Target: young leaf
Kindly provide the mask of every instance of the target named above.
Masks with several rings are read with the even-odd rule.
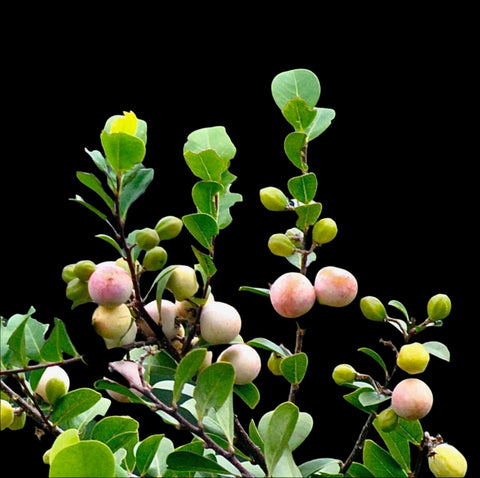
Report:
[[[111,450],[104,444],[95,440],[84,440],[64,448],[56,454],[49,471],[49,477],[64,477],[69,476],[88,477],[109,478],[115,476],[115,459]]]
[[[80,171],[76,174],[79,181],[86,186],[95,192],[105,203],[109,208],[112,212],[114,209],[114,201],[104,190],[101,182],[94,174],[90,173],[80,172]]]
[[[307,143],[307,137],[306,133],[300,132],[292,132],[285,138],[284,145],[284,149],[287,156],[290,161],[298,168],[304,172],[308,171],[308,166],[305,164],[303,155],[302,153]]]
[[[313,200],[315,196],[317,190],[318,182],[315,173],[309,173],[297,177],[291,178],[288,182],[288,188],[293,197],[299,201],[306,204]]]
[[[274,100],[278,107],[283,110],[289,101],[297,97],[302,98],[310,108],[314,108],[317,103],[320,96],[320,83],[316,75],[311,71],[304,69],[297,69],[280,73],[273,79],[271,88]]]
[[[450,361],[450,352],[446,345],[440,342],[434,341],[430,341],[422,344],[429,353],[439,358],[448,362]]]
[[[207,214],[201,213],[187,215],[182,217],[185,226],[196,240],[203,246],[209,250],[212,250],[212,240],[214,236],[218,235],[219,232],[217,222],[212,217]]]
[[[97,234],[99,235],[95,235],[95,237],[103,240],[115,248],[115,250],[119,253],[120,257],[124,257],[124,252],[117,242],[116,240],[109,236],[104,234]]]
[[[386,375],[388,375],[388,371],[386,365],[384,361],[378,353],[371,349],[369,348],[363,347],[358,349],[358,351],[364,353],[369,356],[373,359],[381,366],[384,371]]]
[[[386,451],[371,440],[369,439],[365,441],[363,453],[363,460],[365,465],[375,476],[388,477],[408,477],[407,473],[403,470],[396,460]]]
[[[193,200],[198,212],[207,214],[216,219],[218,215],[218,195],[216,201],[215,198],[218,193],[223,190],[223,185],[215,181],[200,181],[193,186],[192,195]]]
[[[198,153],[194,153],[190,151],[184,151],[184,158],[189,168],[196,177],[208,181],[220,182],[221,174],[228,168],[228,163],[220,157],[218,155],[214,150],[209,149]]]
[[[82,197],[76,194],[75,198],[69,199],[80,204],[84,206],[88,209],[94,213],[104,221],[106,221],[107,217],[106,215],[95,207],[84,201]]]
[[[388,305],[390,305],[401,311],[405,318],[408,324],[409,323],[410,323],[409,315],[407,310],[405,306],[400,302],[396,300],[392,300],[388,302]]]
[[[51,421],[56,425],[60,424],[65,421],[69,420],[94,406],[102,397],[100,393],[87,388],[79,388],[66,394],[55,401],[54,408],[51,417]]]
[[[282,112],[286,120],[293,126],[295,130],[301,132],[305,132],[315,119],[317,112],[317,110],[308,107],[308,106],[304,100],[300,98],[295,98],[290,101],[287,104],[282,110]]]
[[[205,348],[192,349],[189,353],[188,352],[180,362],[175,373],[175,382],[173,390],[173,398],[172,403],[176,403],[180,398],[184,384],[190,380],[195,374],[204,361],[207,351]]]
[[[212,258],[207,254],[201,252],[192,245],[192,249],[196,257],[199,262],[199,266],[200,266],[208,279],[214,276],[217,270],[215,266]]]
[[[146,190],[153,179],[154,171],[152,168],[135,168],[123,175],[122,185],[120,193],[120,215],[123,220],[126,218],[128,210],[131,206]]]
[[[308,127],[306,132],[307,136],[307,141],[311,141],[317,137],[325,131],[330,125],[335,116],[335,112],[333,109],[323,108],[314,108],[317,112],[315,118],[309,127]]]
[[[359,398],[365,392],[365,388],[358,388],[358,389],[350,393],[343,396],[346,401],[360,410],[368,414],[369,414],[376,410],[377,405],[372,405],[364,406],[361,402]]]
[[[117,133],[109,134],[104,130],[101,134],[101,142],[107,159],[110,165],[116,173],[123,171],[128,171],[132,169],[134,165],[142,162],[146,151],[144,142],[139,138],[126,133]]]
[[[372,391],[368,389],[363,389],[363,391],[358,397],[359,401],[363,407],[369,407],[381,403],[390,399],[390,397],[386,395],[379,394],[375,391]]]
[[[221,159],[228,163],[236,154],[236,149],[223,126],[218,126],[199,129],[190,133],[184,146],[184,153],[189,151],[197,154],[208,149],[214,150]]]
[[[296,207],[295,210],[298,216],[298,219],[296,223],[296,227],[302,230],[306,230],[309,226],[313,226],[319,217],[322,211],[322,207],[321,203],[316,203],[312,202],[311,204]]]
[[[340,464],[339,460],[330,458],[321,458],[308,461],[299,466],[302,476],[306,477],[311,476],[315,476],[316,473],[321,472],[329,474],[338,474],[340,471]]]

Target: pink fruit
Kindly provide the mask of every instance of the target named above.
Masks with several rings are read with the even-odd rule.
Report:
[[[297,272],[290,272],[282,275],[270,286],[270,297],[273,307],[277,313],[284,317],[291,318],[297,318],[307,313],[313,306],[315,302],[315,289],[307,277]]]
[[[217,301],[213,301],[206,304],[202,309],[200,319],[200,323],[201,335],[205,340],[211,344],[225,344],[230,342],[237,337],[240,332],[242,323],[241,318],[237,310],[232,306],[226,303]]]
[[[162,329],[166,337],[170,340],[174,339],[178,334],[179,327],[176,322],[177,312],[176,304],[166,299],[161,299],[161,323]],[[159,313],[156,299],[145,305],[145,310],[158,325],[160,322]]]
[[[239,343],[230,346],[221,353],[218,358],[218,362],[230,362],[234,368],[235,374],[235,384],[242,385],[252,382],[259,374],[261,367],[261,360],[259,355],[253,347],[243,343]]]
[[[314,286],[317,299],[320,304],[335,307],[342,307],[351,303],[356,297],[358,289],[358,285],[354,276],[347,270],[332,266],[328,266],[319,270],[316,276]]]
[[[433,402],[433,395],[427,384],[421,380],[414,378],[409,378],[400,382],[393,390],[391,402],[391,406],[397,415],[407,420],[415,420],[420,419],[427,415],[431,409]]]
[[[99,265],[89,278],[88,285],[89,294],[93,301],[100,305],[107,307],[114,307],[124,303],[128,300],[132,292],[133,284],[131,277],[125,270],[113,263],[104,263]]]

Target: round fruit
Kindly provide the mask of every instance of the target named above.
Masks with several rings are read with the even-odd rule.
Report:
[[[428,457],[429,468],[436,478],[461,477],[466,476],[467,468],[468,466],[465,457],[454,447],[446,443],[442,443],[434,448],[432,453]]]
[[[314,241],[318,244],[325,244],[332,241],[336,237],[338,230],[336,223],[333,219],[329,218],[324,218],[317,222],[314,226],[312,232],[312,237]]]
[[[82,281],[86,282],[95,270],[96,266],[94,262],[90,260],[83,260],[76,263],[73,270],[74,275]]]
[[[68,392],[70,385],[70,380],[68,374],[59,366],[53,366],[45,369],[35,389],[35,392],[42,397],[45,402],[52,404],[59,398]]]
[[[243,343],[239,343],[230,346],[220,354],[217,361],[222,362],[228,362],[233,365],[235,372],[235,384],[242,385],[252,382],[259,374],[261,367],[261,359],[255,349],[248,345]]]
[[[160,220],[155,227],[155,229],[161,241],[162,240],[169,240],[177,237],[180,233],[183,227],[183,223],[181,219],[174,216],[167,216],[160,219]]]
[[[377,424],[380,430],[386,432],[390,432],[394,430],[397,426],[398,422],[398,416],[392,408],[387,408],[377,415]]]
[[[315,289],[307,277],[297,272],[290,272],[284,274],[277,278],[270,288],[270,297],[273,307],[277,313],[284,317],[291,318],[297,318],[307,313],[313,306],[315,302]]]
[[[355,380],[357,373],[351,365],[347,364],[340,364],[335,367],[332,376],[333,379],[337,385],[342,385],[346,384],[351,383]]]
[[[358,289],[358,285],[354,276],[347,270],[332,266],[328,266],[319,270],[316,276],[314,286],[317,299],[320,304],[335,307],[342,307],[348,305],[355,299]]]
[[[360,301],[360,307],[363,314],[367,319],[374,321],[383,321],[387,316],[386,310],[382,302],[378,298],[371,296],[365,296]]]
[[[132,319],[129,308],[124,304],[119,305],[119,306],[111,308],[100,305],[95,310],[92,319],[92,323],[95,331],[102,337],[108,339],[121,339],[127,332],[132,324]]]
[[[14,419],[14,411],[12,405],[8,401],[1,399],[0,402],[0,430],[3,430],[8,427],[13,423]]]
[[[392,394],[391,403],[392,408],[398,416],[407,420],[416,420],[425,417],[429,412],[433,404],[433,395],[430,389],[426,383],[416,378],[410,378],[402,381],[395,387]]]
[[[226,303],[217,301],[213,301],[202,308],[200,318],[201,337],[211,344],[225,344],[230,342],[237,337],[240,332],[242,323],[241,318],[237,310],[232,306]]]
[[[260,190],[260,200],[263,205],[267,210],[274,211],[284,211],[288,204],[288,199],[285,195],[280,189],[273,187],[267,187]]]
[[[131,326],[125,334],[119,338],[115,339],[110,339],[104,338],[105,346],[106,344],[107,349],[111,349],[116,347],[120,347],[126,345],[132,344],[135,340],[137,333],[137,327],[136,323],[132,320]]]
[[[166,337],[170,340],[174,339],[178,335],[179,327],[176,322],[177,312],[177,308],[174,303],[166,299],[161,299],[161,322],[162,330]],[[145,305],[145,310],[156,323],[160,325],[160,318],[156,299]]]
[[[417,342],[408,344],[402,346],[397,357],[397,364],[401,369],[410,374],[416,374],[424,372],[430,360],[430,355],[423,345]]]
[[[174,295],[176,300],[181,301],[194,296],[199,287],[194,269],[188,266],[180,265],[175,268],[169,278],[167,284],[167,289],[171,291]]]
[[[100,305],[107,307],[114,307],[124,303],[128,300],[132,292],[133,284],[131,277],[125,270],[111,262],[98,265],[97,268],[90,277],[88,283],[88,291],[93,301]]]
[[[147,251],[158,245],[160,241],[159,235],[155,229],[147,228],[138,231],[135,239],[138,247],[143,250]]]
[[[142,263],[144,268],[148,271],[157,271],[163,268],[167,261],[168,256],[166,251],[163,247],[159,246],[155,246],[146,252]]]
[[[432,321],[436,321],[445,319],[450,313],[451,309],[451,303],[450,299],[447,295],[443,294],[437,294],[430,299],[427,305],[428,318]]]

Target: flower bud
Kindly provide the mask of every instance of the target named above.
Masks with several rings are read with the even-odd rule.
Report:
[[[157,246],[146,252],[143,261],[143,267],[148,271],[157,271],[163,268],[166,263],[168,256],[166,251],[162,246]]]
[[[158,245],[160,241],[159,235],[155,229],[147,228],[138,231],[136,235],[136,242],[138,247],[143,250],[148,251]]]
[[[445,319],[450,313],[451,309],[451,303],[450,299],[447,295],[443,294],[437,294],[430,299],[427,305],[428,318],[432,321],[436,321]]]
[[[67,283],[67,284],[71,281],[76,278],[75,274],[74,273],[75,264],[69,264],[63,268],[61,276],[63,281]]]
[[[274,211],[284,211],[288,204],[288,199],[285,195],[280,189],[273,187],[267,187],[260,190],[260,200],[263,205],[267,210]]]
[[[384,306],[381,301],[377,298],[372,296],[365,296],[360,301],[360,307],[363,314],[367,319],[374,321],[383,321],[387,316],[386,310]]]
[[[89,293],[87,282],[82,281],[77,277],[67,283],[66,293],[66,297],[73,302],[75,306],[88,302],[92,300]]]
[[[377,424],[380,430],[386,432],[390,432],[394,430],[397,426],[398,422],[398,416],[392,408],[387,408],[377,415]]]
[[[428,462],[430,470],[436,478],[451,477],[462,477],[466,476],[467,468],[468,466],[465,457],[454,447],[446,443],[442,443],[434,448],[432,453],[428,457]]]
[[[272,352],[268,360],[267,365],[268,369],[272,372],[273,375],[280,376],[282,375],[281,368],[281,362],[283,361],[284,357],[279,354]]]
[[[161,241],[162,240],[167,240],[172,239],[178,236],[182,230],[183,224],[182,220],[174,216],[167,216],[160,219],[160,220],[155,227],[155,229]]]
[[[74,275],[83,282],[87,282],[92,273],[95,271],[96,267],[95,263],[89,260],[83,260],[76,263],[73,269]]]
[[[333,379],[337,385],[343,385],[348,383],[352,383],[355,379],[357,374],[355,370],[351,365],[345,364],[341,364],[336,366],[332,374]]]
[[[330,218],[324,218],[317,222],[314,226],[312,231],[312,235],[313,241],[319,244],[325,244],[332,241],[336,237],[338,230],[337,226],[334,220]]]
[[[268,242],[268,247],[273,254],[279,256],[283,257],[287,257],[293,254],[295,248],[290,240],[287,235],[278,233],[271,236]]]
[[[13,421],[8,428],[11,430],[19,430],[24,428],[26,421],[26,414],[24,411],[17,415],[15,413]]]

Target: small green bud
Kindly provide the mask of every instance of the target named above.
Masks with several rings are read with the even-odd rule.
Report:
[[[136,235],[136,242],[138,247],[143,250],[147,251],[153,248],[158,245],[160,241],[160,237],[155,229],[147,228],[138,231]]]
[[[148,271],[157,271],[163,268],[167,261],[168,256],[166,250],[162,247],[156,246],[146,252],[143,261],[143,267]]]
[[[282,375],[281,368],[281,362],[282,362],[284,357],[283,357],[279,354],[272,352],[268,360],[267,365],[268,369],[272,372],[273,375],[280,376]]]
[[[13,421],[9,427],[8,428],[12,430],[19,430],[24,428],[26,421],[26,414],[24,411],[17,415],[15,413]]]
[[[3,430],[8,427],[13,423],[14,419],[14,411],[12,405],[8,401],[1,399],[0,402],[0,430]]]
[[[392,408],[387,408],[377,415],[377,424],[380,430],[388,433],[392,431],[397,427],[398,421],[398,416]]]
[[[92,273],[97,269],[95,263],[89,260],[83,260],[76,263],[73,270],[75,276],[84,282],[87,282]]]
[[[268,247],[273,254],[279,256],[283,257],[287,257],[293,254],[295,247],[288,237],[287,235],[278,233],[271,236],[268,242]]]
[[[338,230],[336,223],[333,219],[329,218],[324,218],[317,222],[314,226],[312,231],[312,235],[313,241],[319,244],[325,244],[332,241],[336,237]]]
[[[428,318],[432,321],[436,321],[445,319],[450,313],[451,309],[451,303],[450,299],[447,295],[443,294],[437,294],[430,299],[427,305]]]
[[[76,278],[76,276],[74,272],[75,264],[69,264],[63,268],[61,278],[62,276],[62,280],[68,284],[70,281]]]
[[[377,298],[372,296],[365,296],[360,301],[360,307],[363,314],[367,319],[374,321],[383,321],[387,316],[386,310],[384,306],[381,301]]]
[[[155,227],[155,229],[161,241],[162,240],[169,240],[174,238],[178,236],[182,230],[183,224],[182,220],[174,216],[167,216],[160,219],[160,220]]]
[[[284,211],[288,204],[288,199],[285,195],[280,189],[273,187],[267,187],[260,190],[260,200],[263,205],[267,210],[274,211]]]
[[[332,374],[333,379],[337,385],[343,385],[348,383],[352,383],[356,377],[356,372],[354,368],[350,365],[346,364],[341,364],[336,366]]]
[[[88,302],[92,300],[89,293],[88,288],[88,283],[80,280],[77,276],[67,284],[66,293],[66,297],[72,301],[75,306]]]

